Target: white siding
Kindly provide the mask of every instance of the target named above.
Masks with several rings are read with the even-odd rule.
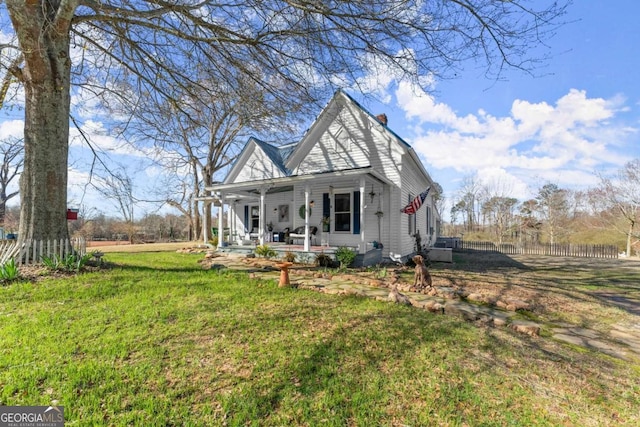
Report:
[[[351,103],[342,108],[337,116],[318,137],[315,141],[304,141],[305,145],[310,143],[311,147],[294,172],[299,175],[349,169],[361,168],[370,166],[393,182],[398,182],[400,174],[399,163],[403,150],[396,138],[384,130],[383,126],[370,116]]]
[[[273,178],[283,177],[284,175],[281,171],[264,152],[260,147],[253,145],[254,148],[241,170],[232,182],[236,183]]]
[[[427,188],[431,183],[415,168],[406,166],[414,163],[407,153],[402,160],[403,169],[401,181],[401,187],[396,197],[401,208],[405,206],[409,203],[410,196],[415,197]],[[413,252],[415,248],[415,238],[409,234],[409,224],[410,216],[406,214],[402,213],[398,210],[399,220],[394,223],[399,237],[398,246],[401,253],[405,255]],[[427,205],[431,208],[432,217],[431,222],[434,222],[433,215],[435,211],[433,208],[433,193],[430,193],[423,205],[416,214],[416,230],[420,233],[423,245],[434,244],[435,236],[430,235],[430,230],[427,226]]]

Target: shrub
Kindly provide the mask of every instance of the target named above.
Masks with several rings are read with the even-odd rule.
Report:
[[[315,265],[319,267],[332,267],[333,265],[333,259],[328,255],[322,252],[318,254],[317,254],[315,258]]]
[[[10,259],[10,260],[0,266],[0,278],[5,281],[11,281],[15,280],[19,278],[19,269],[14,259]]]
[[[287,251],[282,258],[284,261],[294,263],[297,257],[295,253],[288,251]]]
[[[254,251],[257,256],[260,256],[269,259],[276,256],[277,252],[272,248],[268,245],[264,244],[266,245],[257,245]]]
[[[335,255],[337,260],[340,262],[340,268],[344,268],[348,267],[352,264],[356,257],[356,252],[352,249],[348,247],[344,246],[340,246],[336,251]]]

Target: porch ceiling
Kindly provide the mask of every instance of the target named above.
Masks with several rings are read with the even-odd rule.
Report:
[[[293,190],[293,184],[305,183],[312,180],[315,182],[335,182],[335,178],[355,177],[363,175],[368,175],[382,183],[387,184],[392,184],[389,180],[381,174],[377,172],[371,167],[362,168],[295,176],[226,184],[218,184],[204,188],[208,191],[215,193],[225,193],[225,198],[249,198],[259,197],[261,190],[266,189],[267,194]],[[203,200],[219,200],[217,195],[200,198]]]

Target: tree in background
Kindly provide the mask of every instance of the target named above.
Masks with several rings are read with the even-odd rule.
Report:
[[[518,201],[516,198],[501,196],[493,196],[484,202],[482,208],[484,214],[489,221],[499,244],[503,244],[503,239],[513,231],[514,219],[514,211]]]
[[[252,79],[264,89],[263,103],[278,99],[326,99],[328,89],[354,85],[368,91],[364,77],[369,74],[390,75],[422,85],[425,76],[451,76],[461,62],[471,58],[485,60],[488,75],[499,75],[504,66],[530,70],[536,65],[528,53],[555,29],[566,5],[554,2],[546,8],[535,10],[523,0],[500,2],[482,0],[413,2],[409,1],[382,2],[378,1],[295,2],[286,0],[185,2],[174,0],[132,1],[116,0],[89,1],[81,0],[6,0],[0,4],[1,23],[9,16],[17,41],[9,45],[23,61],[12,62],[7,70],[22,86],[25,92],[24,167],[20,185],[21,204],[20,239],[69,239],[66,221],[69,124],[72,85],[80,85],[99,94],[119,95],[121,101],[146,102],[147,97],[174,100],[194,82],[192,69],[200,66],[231,70],[233,74]],[[198,90],[207,91],[207,86],[199,85]]]
[[[535,199],[535,211],[542,220],[542,230],[548,237],[550,244],[557,243],[559,239],[567,235],[569,220],[570,206],[568,200],[568,191],[560,188],[555,184],[551,183],[547,183],[538,189],[538,193]]]
[[[518,238],[520,242],[527,242],[538,243],[540,240],[540,235],[542,224],[540,220],[536,216],[537,201],[534,199],[530,199],[521,203],[519,209],[518,221],[519,233]]]
[[[452,208],[452,218],[457,216],[458,212],[462,215],[464,228],[467,232],[476,231],[477,227],[480,223],[481,211],[480,207],[482,203],[483,186],[479,180],[471,175],[464,177],[460,188],[458,192],[457,201]]]
[[[130,243],[134,243],[134,237],[136,233],[135,220],[134,216],[135,202],[133,191],[133,184],[131,179],[125,171],[121,171],[105,178],[100,184],[96,185],[96,189],[106,198],[112,201],[119,212],[124,223],[118,227],[121,234],[126,235]]]
[[[640,158],[629,162],[611,177],[600,176],[600,185],[596,188],[589,191],[589,201],[593,212],[599,220],[599,225],[612,228],[626,237],[626,254],[631,255],[632,246],[637,243],[640,236],[637,226],[640,220]]]
[[[0,223],[4,224],[7,202],[20,193],[17,191],[9,191],[9,187],[16,177],[22,171],[23,161],[23,140],[11,137],[0,141]]]

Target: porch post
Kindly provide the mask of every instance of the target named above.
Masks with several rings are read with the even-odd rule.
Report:
[[[223,246],[224,235],[223,230],[224,198],[224,194],[220,192],[220,198],[219,196],[220,204],[218,216],[218,249],[222,248]]]
[[[207,216],[203,214],[202,226],[202,230],[203,242],[205,246],[208,244],[208,235],[207,230],[208,226],[207,221]],[[203,212],[206,212],[207,200],[203,201]],[[198,210],[200,206],[196,205],[196,210]]]
[[[365,212],[365,202],[366,198],[365,195],[366,185],[364,177],[360,177],[360,206],[358,207],[360,214],[360,253],[365,255],[366,251],[365,234],[366,229]]]
[[[260,245],[264,245],[265,215],[264,209],[266,189],[263,186],[260,191],[259,219],[259,225],[258,236]]]
[[[229,232],[229,245],[234,244],[233,236],[235,236],[236,224],[235,225],[236,211],[236,204],[235,200],[229,204],[229,216],[228,220]]]
[[[310,251],[310,247],[309,224],[309,195],[310,191],[308,183],[305,187],[305,228],[304,251],[306,252]]]
[[[228,204],[227,216],[227,224],[229,229],[228,242],[228,246],[231,246],[233,244],[232,235],[233,237],[232,230],[232,223],[233,215],[235,215],[235,206],[234,202],[232,202]],[[224,230],[219,231],[221,232],[224,237]]]

